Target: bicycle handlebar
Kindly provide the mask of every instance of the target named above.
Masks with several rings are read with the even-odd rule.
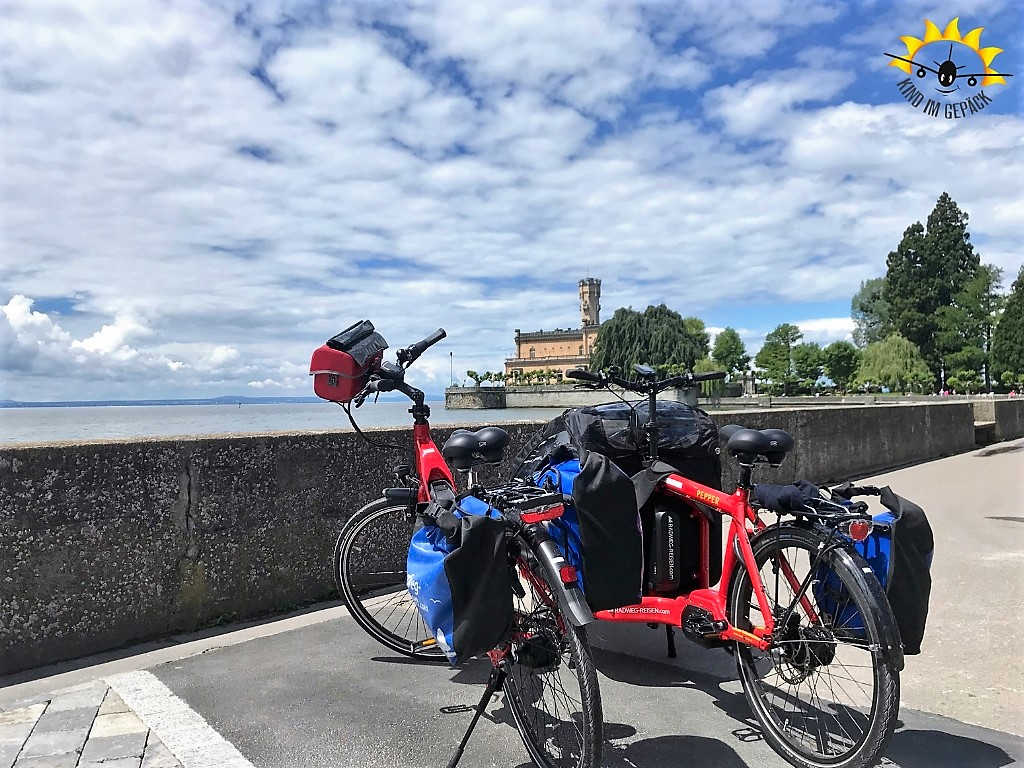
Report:
[[[446,337],[446,331],[442,328],[438,328],[437,330],[425,338],[403,349],[399,349],[396,353],[396,358],[400,364],[408,365],[415,361],[426,349],[442,340]]]
[[[602,382],[602,377],[598,374],[596,374],[584,369],[571,369],[564,374],[568,378],[576,379],[589,382],[598,383],[598,384]]]
[[[578,380],[594,387],[614,384],[624,389],[640,394],[648,394],[653,391],[658,392],[671,388],[683,387],[706,381],[723,379],[728,375],[724,372],[714,372],[695,374],[689,373],[660,380],[633,380],[624,378],[612,373],[598,372],[593,372],[582,369],[573,369],[566,372],[566,377]]]

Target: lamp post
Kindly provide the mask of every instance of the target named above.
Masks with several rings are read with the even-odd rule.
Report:
[[[453,363],[453,351],[450,351],[449,356],[450,354],[450,386],[454,386]]]

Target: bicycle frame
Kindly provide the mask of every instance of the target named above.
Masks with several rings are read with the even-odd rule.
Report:
[[[770,645],[769,639],[775,627],[774,618],[750,542],[750,534],[761,532],[766,526],[749,502],[749,488],[740,487],[731,495],[676,474],[670,474],[660,483],[658,492],[678,497],[728,516],[731,520],[720,580],[717,586],[710,585],[708,560],[710,527],[707,518],[695,508],[691,512],[699,518],[701,534],[701,587],[676,597],[643,596],[640,604],[596,612],[594,617],[606,621],[626,623],[654,623],[681,628],[684,611],[691,605],[707,611],[715,622],[724,622],[725,629],[717,634],[717,638],[740,642],[765,651]],[[732,626],[728,620],[727,599],[732,579],[737,571],[737,550],[751,580],[752,590],[765,621],[764,626],[756,627],[750,632]],[[801,585],[788,561],[782,556],[779,563],[782,573],[796,594]],[[799,602],[812,622],[817,622],[818,618],[809,599],[804,595]]]
[[[455,481],[450,469],[444,460],[440,451],[432,439],[430,428],[425,416],[417,416],[413,429],[415,457],[416,474],[419,479],[418,502],[429,502],[431,497],[430,490],[430,484],[439,481],[447,482],[454,491]]]

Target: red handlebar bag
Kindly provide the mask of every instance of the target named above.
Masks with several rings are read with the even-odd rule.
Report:
[[[370,374],[380,366],[387,343],[381,335],[375,331],[371,321],[359,321],[333,337],[313,353],[310,365],[310,373],[314,378],[314,391],[317,396],[330,401],[349,402],[363,389]]]

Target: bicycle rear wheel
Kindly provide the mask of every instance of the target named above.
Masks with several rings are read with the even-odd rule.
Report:
[[[503,687],[506,701],[532,761],[542,768],[591,768],[600,765],[603,736],[603,717],[597,675],[585,630],[570,624],[561,614],[553,592],[562,585],[552,585],[534,558],[528,555],[519,559],[520,582],[525,589],[525,597],[516,599],[515,607],[517,640],[513,643]]]
[[[843,549],[828,553],[812,576],[819,586],[806,590],[813,617],[799,604],[784,628],[778,626],[796,593],[789,579],[801,584],[814,562],[822,536],[815,531],[784,525],[759,536],[751,543],[768,600],[777,624],[770,649],[762,651],[737,642],[737,666],[744,692],[772,748],[798,768],[861,768],[875,763],[894,731],[899,705],[899,677],[882,652],[879,616],[856,559]],[[730,589],[730,621],[745,631],[765,624],[747,572],[741,566]],[[787,579],[786,565],[793,570]]]
[[[414,525],[406,519],[406,507],[390,505],[383,497],[363,507],[352,516],[339,535],[334,552],[334,574],[337,587],[353,619],[370,635],[386,647],[408,656],[426,661],[445,662],[446,658],[423,621],[415,603],[406,587],[406,559]]]

